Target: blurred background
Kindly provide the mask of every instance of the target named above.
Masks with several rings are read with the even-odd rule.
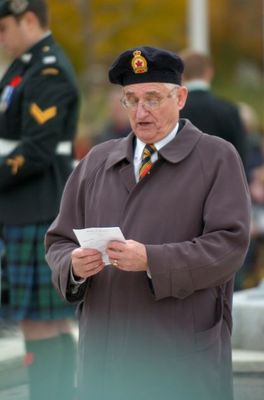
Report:
[[[240,274],[236,289],[243,289],[257,286],[264,277],[264,0],[176,0],[81,0],[47,0],[50,10],[50,24],[53,34],[73,62],[77,75],[82,96],[81,111],[74,149],[77,163],[94,145],[110,138],[125,136],[130,130],[126,115],[119,102],[120,96],[119,88],[108,83],[108,69],[115,58],[123,51],[129,48],[145,45],[161,47],[177,52],[187,48],[208,54],[212,58],[214,69],[214,78],[212,84],[212,90],[215,94],[233,102],[238,106],[248,135],[250,172],[249,183],[253,201],[256,205],[253,211],[254,228],[252,232],[252,243],[244,267]],[[10,62],[0,52],[0,76]]]
[[[110,88],[107,77],[108,67],[117,55],[125,49],[142,45],[149,45],[166,48],[176,52],[186,47],[208,52],[212,57],[216,71],[213,88],[216,93],[236,102],[245,102],[254,108],[261,130],[264,128],[264,13],[264,0],[259,0],[94,0],[48,0],[50,8],[51,27],[54,34],[72,60],[78,75],[82,94],[82,109],[78,135],[78,144],[84,147],[77,149],[80,158],[88,147],[90,138],[95,136],[105,124],[108,114],[107,94]],[[0,68],[4,69],[4,60],[2,55]]]
[[[264,28],[264,0],[88,0],[48,0],[53,34],[73,62],[78,78],[82,96],[81,115],[75,142],[75,160],[81,159],[95,143],[107,139],[112,129],[127,134],[129,128],[119,103],[119,95],[108,81],[108,68],[119,53],[129,48],[145,45],[161,47],[177,52],[186,48],[206,52],[214,60],[215,76],[212,86],[214,93],[235,103],[239,106],[249,137],[252,161],[252,176],[249,182],[254,207],[252,209],[252,239],[250,248],[237,285],[238,294],[234,301],[233,363],[235,380],[236,400],[257,399],[264,399],[264,342],[263,338],[264,326],[264,283],[261,294],[253,292],[264,280]],[[2,360],[0,364],[0,388],[8,386],[8,377],[15,375],[21,386],[24,381],[23,370],[20,374],[21,367],[16,357],[20,360],[23,350],[21,337],[4,339],[0,345]],[[4,400],[27,398],[20,386],[17,392],[0,392],[0,398]],[[0,77],[4,71],[9,62],[0,51]],[[114,114],[119,117],[113,129],[111,118]]]

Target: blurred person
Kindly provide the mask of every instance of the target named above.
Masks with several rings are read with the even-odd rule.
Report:
[[[239,111],[237,106],[231,102],[221,98],[212,93],[211,86],[214,76],[214,68],[211,58],[206,54],[186,49],[180,53],[185,65],[185,69],[183,77],[183,83],[187,86],[189,93],[185,107],[181,112],[181,117],[189,119],[191,122],[204,132],[218,136],[232,143],[239,153],[245,167],[247,162],[247,138],[243,124],[240,117]]]
[[[54,285],[66,301],[79,303],[80,332],[78,381],[80,399],[107,400],[159,400],[163,398],[185,400],[233,400],[232,388],[231,337],[232,316],[231,310],[234,274],[241,266],[248,246],[250,215],[250,201],[244,169],[236,149],[225,140],[203,133],[188,120],[179,118],[187,97],[187,88],[181,85],[183,66],[182,59],[170,51],[148,47],[140,47],[124,51],[112,64],[109,71],[109,82],[123,86],[122,103],[128,114],[132,131],[127,137],[108,141],[93,147],[73,172],[66,185],[59,213],[46,235],[47,259],[52,271]],[[119,226],[127,240],[108,242],[106,252],[111,263],[104,264],[101,252],[92,248],[81,248],[72,229]]]
[[[253,107],[249,104],[244,102],[239,102],[238,105],[239,112],[247,137],[248,150],[247,153],[247,174],[249,181],[250,179],[251,171],[256,167],[257,167],[264,163],[264,148],[263,135],[261,132],[259,120],[258,116],[256,112]]]
[[[76,164],[88,153],[93,146],[102,142],[112,139],[116,139],[121,138],[127,136],[131,129],[127,115],[125,111],[122,107],[120,103],[120,88],[114,88],[110,90],[107,96],[107,103],[106,101],[107,113],[106,120],[101,128],[96,134],[92,134],[92,133],[83,128],[83,134],[78,136],[75,140],[74,147],[74,152],[76,160]]]
[[[127,136],[131,130],[131,128],[127,114],[120,104],[121,91],[120,88],[114,88],[109,91],[107,102],[107,112],[108,116],[105,124],[101,130],[93,137],[92,144],[95,145],[102,142],[112,139],[118,139]]]
[[[25,338],[26,355],[24,360],[29,372],[31,400],[54,399],[73,399],[73,369],[75,356],[71,321],[74,317],[74,308],[64,303],[52,286],[50,270],[45,262],[43,241],[45,232],[58,211],[59,203],[65,182],[72,169],[72,142],[76,129],[78,110],[78,91],[72,66],[60,47],[55,41],[48,27],[48,12],[45,0],[0,0],[0,44],[13,60],[0,82],[0,220],[5,247],[2,276],[2,305],[0,311],[1,317],[19,322]]]
[[[235,290],[241,290],[257,286],[264,277],[264,140],[260,130],[260,126],[257,114],[252,106],[241,101],[238,105],[240,114],[248,139],[248,146],[247,167],[246,171],[248,180],[252,204],[251,236],[250,245],[243,265],[236,275],[235,282]]]
[[[92,146],[92,142],[90,138],[89,133],[85,132],[84,134],[80,135],[77,136],[74,141],[74,151],[75,165],[77,165],[80,160],[88,153]]]
[[[251,240],[249,250],[243,266],[236,280],[236,288],[241,289],[245,289],[258,286],[264,278],[264,164],[254,168],[251,172],[249,185],[252,204],[252,206]]]

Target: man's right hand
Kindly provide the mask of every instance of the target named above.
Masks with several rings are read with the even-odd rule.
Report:
[[[104,263],[102,259],[102,253],[94,249],[76,248],[72,253],[72,269],[75,279],[82,279],[87,278],[96,274],[100,272],[104,267]]]

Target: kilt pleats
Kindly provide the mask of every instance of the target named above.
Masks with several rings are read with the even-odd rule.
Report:
[[[65,302],[55,290],[51,281],[51,271],[45,260],[44,239],[45,234],[50,224],[33,224],[31,225],[12,225],[4,226],[3,231],[3,236],[5,247],[5,254],[2,261],[2,305],[0,308],[0,314],[3,318],[7,318],[13,320],[54,320],[74,317],[75,307]]]

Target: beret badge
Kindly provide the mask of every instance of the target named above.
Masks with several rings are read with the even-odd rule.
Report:
[[[14,15],[18,15],[24,12],[27,8],[29,4],[29,1],[27,0],[9,0],[10,5],[9,6],[10,10]]]
[[[139,50],[137,50],[133,52],[133,56],[134,56],[131,62],[131,64],[135,74],[141,74],[147,72],[148,70],[147,60],[141,55],[141,51]]]

